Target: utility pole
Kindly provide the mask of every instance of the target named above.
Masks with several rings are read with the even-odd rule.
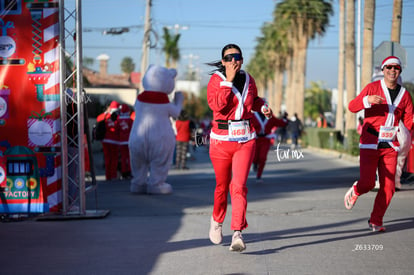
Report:
[[[356,51],[357,55],[356,58],[357,62],[356,73],[356,92],[357,96],[360,93],[361,89],[361,0],[358,0],[357,7],[357,47]]]
[[[151,26],[151,12],[152,0],[146,0],[146,10],[144,28],[144,37],[142,47],[141,68],[141,75],[140,92],[144,90],[143,89],[142,80],[145,72],[148,66],[149,54],[150,41],[149,41]]]
[[[195,60],[199,58],[199,56],[195,55],[194,56],[191,52],[189,55],[185,56],[184,57],[184,58],[188,58],[189,61],[188,66],[188,80],[197,80],[198,77],[195,75],[193,75],[194,70],[193,60]]]
[[[344,91],[345,69],[345,11],[345,0],[339,0],[339,49],[338,72],[338,88],[337,99],[336,120],[335,124],[337,130],[340,130],[341,134],[344,134]]]

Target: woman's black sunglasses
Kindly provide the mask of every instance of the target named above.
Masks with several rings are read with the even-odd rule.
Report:
[[[239,53],[232,53],[234,54],[229,54],[223,57],[223,61],[227,62],[231,62],[233,59],[233,57],[235,61],[239,61],[243,59],[241,54]]]

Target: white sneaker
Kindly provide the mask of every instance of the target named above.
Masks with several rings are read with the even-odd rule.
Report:
[[[210,228],[209,233],[209,237],[212,243],[216,244],[220,244],[222,241],[223,236],[222,233],[222,223],[215,222],[212,216],[211,215]]]
[[[149,185],[148,185],[147,189],[147,193],[150,194],[164,194],[162,195],[171,194],[173,191],[172,187],[170,184],[166,183],[161,183],[163,184]]]
[[[142,185],[139,185],[131,183],[130,188],[130,192],[134,194],[146,194],[147,192],[147,186],[146,184]]]
[[[246,246],[243,240],[243,238],[241,232],[242,231],[235,231],[232,237],[232,242],[229,249],[230,251],[234,251],[241,252],[246,249]]]
[[[351,210],[354,206],[359,196],[356,195],[354,191],[354,187],[357,183],[357,181],[355,181],[353,185],[351,187],[347,192],[344,197],[344,202],[346,209]]]

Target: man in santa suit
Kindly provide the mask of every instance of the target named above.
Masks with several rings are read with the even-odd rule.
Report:
[[[115,101],[112,101],[106,111],[97,117],[97,122],[104,120],[105,122],[105,136],[102,142],[103,149],[104,155],[106,180],[113,180],[117,179],[118,156],[119,152],[119,135],[118,128],[119,103]]]
[[[285,127],[288,123],[287,119],[279,119],[272,115],[270,119],[266,118],[265,115],[260,112],[255,112],[252,120],[253,126],[256,131],[256,148],[255,155],[253,161],[253,166],[256,173],[256,182],[259,183],[263,182],[261,177],[266,163],[268,152],[270,148],[272,139],[276,137],[273,131],[275,127]]]
[[[375,186],[376,176],[376,171],[378,168],[378,173],[380,186],[374,204],[370,219],[368,221],[370,231],[385,231],[383,224],[383,217],[389,205],[395,191],[395,177],[398,151],[400,150],[400,146],[397,136],[398,126],[401,119],[407,129],[411,130],[413,122],[413,106],[411,97],[408,91],[397,82],[402,70],[400,58],[393,56],[389,56],[382,61],[381,68],[384,75],[384,79],[369,83],[357,97],[350,102],[348,107],[350,111],[356,113],[364,109],[364,122],[360,139],[360,179],[349,189],[344,198],[345,207],[351,210],[359,196],[370,191]]]
[[[120,108],[120,114],[118,118],[119,145],[121,168],[121,174],[123,179],[127,179],[131,178],[131,169],[128,143],[130,134],[132,127],[133,121],[130,114],[130,107],[126,104],[122,104]]]

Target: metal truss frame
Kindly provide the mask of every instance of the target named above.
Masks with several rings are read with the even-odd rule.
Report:
[[[87,96],[83,88],[82,47],[82,23],[81,0],[59,0],[59,18],[60,34],[59,38],[60,60],[60,97],[61,119],[61,151],[62,155],[61,159],[62,175],[62,216],[74,215],[87,216],[86,205],[86,192],[96,190],[96,182],[92,155],[90,153],[91,151],[87,113],[84,106],[87,101]],[[87,185],[85,179],[85,147],[88,148],[92,179],[91,184]],[[68,135],[68,124],[77,127],[77,135],[73,136]],[[72,9],[68,9],[64,4],[70,2]],[[72,111],[68,112],[68,105],[72,106]]]

